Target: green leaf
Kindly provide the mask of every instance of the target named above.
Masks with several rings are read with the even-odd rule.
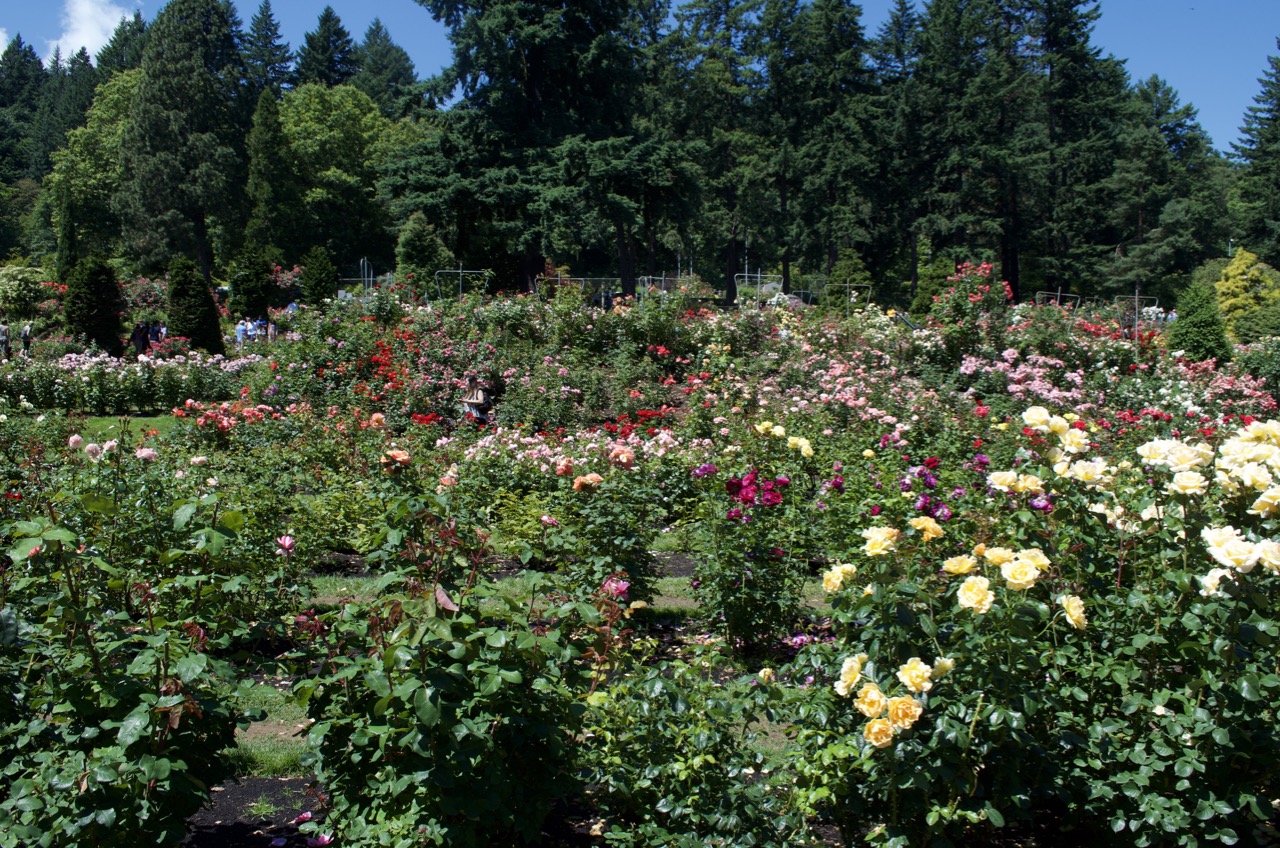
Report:
[[[1003,816],[995,807],[988,803],[985,808],[988,819],[994,827],[1000,828],[1005,825],[1005,820]]]
[[[77,540],[77,536],[69,530],[59,527],[55,527],[44,531],[40,536],[47,541],[56,541],[68,544],[74,544]]]
[[[431,700],[430,690],[423,688],[416,692],[413,701],[415,712],[420,722],[427,727],[433,727],[439,722],[441,713],[439,707]]]
[[[174,667],[175,673],[183,683],[189,683],[200,675],[207,666],[207,655],[199,653],[191,653],[179,660]]]
[[[218,522],[218,527],[226,530],[233,534],[238,534],[244,528],[246,521],[244,514],[237,510],[229,510],[221,515]]]
[[[110,516],[116,515],[118,511],[114,501],[110,498],[101,495],[89,493],[81,496],[81,503],[87,512]]]
[[[12,647],[17,644],[19,631],[18,621],[15,610],[9,606],[0,610],[0,647]]]
[[[150,708],[145,705],[139,705],[123,721],[118,733],[117,742],[122,749],[126,749],[140,739],[150,726]]]
[[[179,507],[175,512],[173,519],[173,526],[175,530],[180,530],[184,529],[198,510],[198,504],[193,502],[189,502]]]

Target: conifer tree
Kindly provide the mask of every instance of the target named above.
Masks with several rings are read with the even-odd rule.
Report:
[[[385,116],[393,118],[404,116],[412,107],[412,102],[417,86],[417,78],[412,61],[405,50],[393,42],[388,32],[379,19],[375,17],[356,53],[359,70],[350,80],[350,84],[367,94],[379,107]]]
[[[109,76],[127,70],[140,68],[146,40],[147,26],[140,11],[135,11],[133,18],[122,18],[108,43],[101,48],[95,57],[95,63],[102,76]]]
[[[396,274],[399,279],[406,280],[414,291],[420,293],[425,292],[432,297],[436,293],[429,288],[436,272],[453,266],[454,257],[427,221],[423,213],[415,211],[401,228],[396,247]]]
[[[130,249],[147,267],[162,267],[176,255],[193,256],[208,283],[214,262],[212,233],[219,221],[238,219],[237,193],[232,190],[244,176],[240,148],[245,132],[238,119],[241,110],[236,105],[242,70],[232,19],[223,0],[172,0],[160,12],[150,30],[142,66],[142,75],[123,140],[123,178],[115,205]]]
[[[1198,361],[1214,358],[1221,364],[1232,359],[1232,346],[1227,336],[1226,329],[1213,286],[1201,281],[1195,281],[1182,292],[1177,303],[1178,317],[1167,332],[1166,346],[1171,350],[1182,350],[1188,359]]]
[[[297,243],[302,205],[298,174],[290,147],[282,129],[277,95],[269,89],[261,92],[248,139],[248,181],[246,191],[251,207],[244,240],[251,245],[276,247],[288,262],[296,261],[300,249]]]
[[[297,66],[298,85],[311,83],[331,87],[348,82],[359,70],[355,48],[352,38],[331,6],[326,6],[320,14],[316,30],[306,33],[303,47],[299,52]]]
[[[272,91],[276,96],[291,83],[294,75],[293,66],[293,55],[288,44],[281,38],[279,25],[273,14],[270,0],[263,0],[252,20],[244,43],[246,94],[255,104],[263,91]]]
[[[83,335],[86,339],[112,355],[119,355],[121,348],[121,317],[124,307],[122,294],[113,269],[102,257],[94,255],[80,260],[66,278],[67,291],[64,300],[64,315],[69,331],[74,335]]]
[[[317,245],[308,250],[302,259],[302,270],[299,280],[303,302],[315,306],[321,305],[323,301],[334,296],[337,286],[337,270],[333,264],[326,249]]]
[[[221,354],[225,352],[217,310],[211,289],[198,267],[189,259],[178,257],[169,266],[167,326],[169,334],[189,339],[192,346],[213,354]]]
[[[1243,242],[1267,262],[1280,265],[1280,55],[1268,57],[1268,67],[1260,81],[1261,90],[1248,110],[1241,128],[1241,142],[1233,146],[1236,153],[1246,165],[1239,187],[1242,204]],[[1276,45],[1280,49],[1280,37]]]
[[[31,159],[30,136],[41,101],[41,90],[46,80],[45,68],[32,46],[24,42],[21,35],[16,35],[0,55],[0,183],[10,183],[22,176],[31,174],[26,162]]]

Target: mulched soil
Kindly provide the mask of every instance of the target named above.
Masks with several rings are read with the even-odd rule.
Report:
[[[306,840],[292,822],[297,817],[313,809],[316,800],[309,792],[310,780],[301,778],[266,778],[246,777],[215,788],[210,803],[189,821],[190,831],[181,848],[270,848],[274,840],[285,839],[283,843],[274,843],[292,848],[306,846]]]

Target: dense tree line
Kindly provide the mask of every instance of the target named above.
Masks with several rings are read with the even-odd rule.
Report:
[[[83,257],[106,255],[146,272],[189,257],[208,280],[266,258],[290,263],[321,247],[347,275],[362,257],[389,268],[411,248],[472,268],[492,268],[507,286],[528,286],[550,258],[584,275],[636,278],[691,267],[723,287],[744,270],[778,273],[792,289],[817,276],[874,280],[896,297],[925,296],[955,259],[992,260],[1020,298],[1042,289],[1105,295],[1136,290],[1168,296],[1232,241],[1280,264],[1280,57],[1272,57],[1231,159],[1215,151],[1191,108],[1159,77],[1136,81],[1091,42],[1097,4],[1072,0],[899,0],[878,33],[865,32],[858,4],[841,0],[576,0],[566,3],[417,1],[449,30],[453,59],[439,76],[420,81],[407,54],[376,19],[358,43],[328,6],[296,52],[284,41],[268,0],[246,28],[223,0],[171,0],[150,25],[136,14],[92,60],[85,51],[43,62],[19,35],[0,56],[0,251],[69,269]]]

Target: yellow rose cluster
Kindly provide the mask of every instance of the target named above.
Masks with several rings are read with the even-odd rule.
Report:
[[[879,684],[869,678],[859,689],[853,702],[854,708],[868,719],[863,731],[864,740],[876,748],[889,747],[898,733],[909,730],[922,716],[925,704],[914,696],[926,694],[933,686],[935,681],[946,675],[955,665],[950,658],[937,658],[932,665],[924,663],[919,657],[912,657],[899,668],[895,676],[909,694],[888,697]],[[867,655],[860,654],[845,660],[834,688],[841,697],[850,697],[863,672],[867,662]]]
[[[780,439],[786,437],[786,430],[782,425],[778,425],[768,420],[763,420],[755,425],[755,430],[759,435],[768,437],[769,436]]]
[[[1026,591],[1032,589],[1052,564],[1047,556],[1040,548],[1029,548],[1016,551],[1009,548],[978,544],[971,554],[958,555],[945,560],[942,564],[943,572],[955,575],[967,575],[957,591],[957,600],[960,608],[973,610],[976,614],[985,614],[991,610],[996,600],[989,578],[977,572],[980,560],[999,569],[1007,589],[1015,591]],[[1083,630],[1086,620],[1082,600],[1075,596],[1066,596],[1074,599],[1069,607],[1065,606],[1071,625]]]
[[[850,580],[857,574],[857,566],[849,564],[836,563],[824,573],[822,579],[824,591],[831,593],[839,591],[845,586],[846,581]]]
[[[886,555],[896,547],[896,542],[900,534],[899,529],[881,526],[869,528],[860,533],[866,541],[863,549],[866,556],[879,556]]]

